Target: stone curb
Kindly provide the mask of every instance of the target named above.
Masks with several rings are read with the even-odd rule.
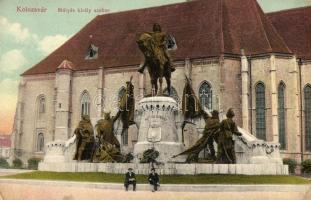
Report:
[[[21,169],[0,169],[0,173],[26,173],[36,171],[36,170]]]
[[[172,174],[181,175],[208,174],[232,174],[255,175],[288,175],[288,165],[276,164],[215,164],[193,163],[189,164],[171,163],[166,163],[165,165],[161,165],[157,168],[157,172],[161,175],[174,175]],[[123,174],[127,172],[128,168],[133,168],[136,174],[141,174],[148,175],[150,172],[150,168],[151,168],[149,164],[125,163],[79,163],[75,162],[53,163],[39,162],[39,171],[67,172],[102,172],[116,174]]]
[[[275,184],[267,185],[248,185],[236,184],[232,185],[226,184],[208,184],[204,185],[194,184],[162,184],[159,190],[162,191],[185,192],[306,192],[311,190],[311,185],[279,185]],[[117,183],[104,183],[84,182],[62,181],[38,180],[29,180],[7,179],[0,179],[0,184],[4,183],[9,184],[21,184],[39,186],[75,187],[87,188],[102,189],[124,190],[123,184]],[[137,184],[137,191],[142,191],[151,190],[150,185],[146,184]]]

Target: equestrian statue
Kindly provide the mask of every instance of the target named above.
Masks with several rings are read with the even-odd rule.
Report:
[[[162,27],[158,24],[156,22],[153,26],[153,31],[144,33],[140,35],[137,41],[138,46],[145,58],[145,63],[137,70],[142,74],[146,66],[150,76],[152,88],[152,96],[156,95],[160,96],[163,95],[163,90],[162,85],[163,81],[163,77],[166,79],[168,94],[170,96],[171,82],[171,74],[175,69],[170,59],[169,55],[168,50],[172,50],[176,49],[176,44],[175,39],[171,36],[162,31]],[[158,80],[159,82],[160,88],[158,88]]]

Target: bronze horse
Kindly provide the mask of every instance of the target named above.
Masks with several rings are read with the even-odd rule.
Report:
[[[143,53],[145,58],[145,63],[143,64],[147,66],[151,81],[152,89],[152,95],[159,95],[159,96],[163,94],[163,90],[162,86],[163,80],[163,76],[166,80],[168,93],[168,95],[170,95],[171,83],[171,73],[169,59],[165,54],[164,49],[156,45],[154,40],[153,39],[151,34],[147,33],[142,33],[137,41],[137,43],[139,48],[142,52]],[[158,81],[159,79],[160,88],[158,88]]]

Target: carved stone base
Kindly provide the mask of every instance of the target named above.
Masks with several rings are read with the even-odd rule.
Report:
[[[178,141],[180,141],[178,137],[176,123],[175,119],[177,114],[178,109],[178,105],[176,101],[171,97],[159,96],[151,97],[144,98],[139,102],[138,107],[138,114],[140,117],[139,125],[139,129],[138,140],[134,147],[134,153],[135,161],[139,163],[139,158],[142,157],[143,152],[148,149],[153,148],[159,152],[159,156],[157,161],[161,162],[178,161],[186,160],[182,157],[178,157],[172,160],[172,156],[176,155],[180,153],[184,150],[184,145]]]
[[[46,146],[45,150],[46,152],[44,159],[44,162],[61,163],[66,161],[64,154],[65,144],[66,142],[61,140],[57,140],[55,141],[49,142]]]

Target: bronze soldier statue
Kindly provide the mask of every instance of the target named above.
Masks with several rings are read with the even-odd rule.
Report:
[[[237,163],[236,162],[235,147],[233,137],[233,135],[241,136],[242,135],[238,130],[237,126],[233,120],[233,118],[235,115],[232,109],[230,108],[227,112],[226,117],[227,115],[227,119],[223,120],[220,124],[220,132],[218,138],[218,150],[217,159],[216,163],[231,164]]]
[[[113,145],[117,148],[120,149],[120,144],[114,134],[114,124],[117,119],[116,117],[112,117],[110,116],[110,112],[106,113],[104,113],[104,119],[100,119],[97,123],[96,128],[97,133],[96,137],[98,137],[101,141],[105,141]]]
[[[212,111],[212,116],[211,118],[207,118],[206,123],[204,130],[203,135],[207,135],[207,143],[210,154],[212,160],[216,161],[216,154],[214,146],[214,140],[217,144],[218,142],[219,128],[220,124],[219,117],[219,113],[217,110],[213,110],[215,111]]]
[[[92,151],[94,144],[94,132],[93,127],[90,121],[90,117],[88,115],[84,115],[83,114],[82,119],[79,123],[78,127],[75,129],[74,134],[76,135],[77,141],[77,145],[76,152],[74,158],[74,160],[78,160],[79,161],[83,160],[87,160],[91,159]]]
[[[122,156],[120,150],[120,144],[114,134],[114,128],[113,128],[115,120],[118,118],[114,117],[110,117],[110,111],[109,113],[105,113],[104,119],[102,119],[98,121],[96,126],[97,134],[96,136],[98,141],[98,144],[95,149],[92,160],[94,162],[117,162],[121,161],[123,157]]]
[[[190,163],[193,162],[198,162],[198,156],[201,151],[208,145],[210,152],[212,160],[216,160],[215,151],[213,143],[214,141],[218,136],[219,128],[220,124],[219,119],[219,115],[218,111],[214,110],[212,113],[212,117],[208,117],[207,115],[204,115],[205,121],[205,127],[203,132],[203,136],[191,147],[183,152],[173,157],[175,157],[181,155],[188,155],[186,162]]]

